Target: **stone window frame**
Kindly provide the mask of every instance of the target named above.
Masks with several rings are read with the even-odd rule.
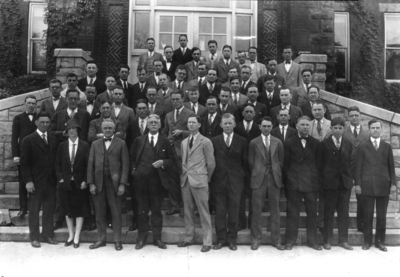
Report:
[[[386,21],[388,17],[397,17],[400,25],[400,13],[384,13],[384,71],[385,81],[389,83],[400,83],[400,78],[398,79],[387,79],[387,63],[386,54],[387,50],[399,50],[400,52],[400,46],[398,47],[387,47],[386,40],[387,39],[386,32],[386,25],[387,27]]]
[[[349,12],[343,12],[335,11],[334,13],[336,18],[336,15],[344,15],[346,20],[346,34],[347,32],[346,36],[347,46],[334,46],[336,52],[336,49],[341,49],[345,51],[345,78],[337,78],[336,81],[341,82],[349,82],[350,80],[350,31],[350,17]]]

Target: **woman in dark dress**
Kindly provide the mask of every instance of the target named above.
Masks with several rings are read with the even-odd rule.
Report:
[[[78,138],[81,129],[78,122],[73,119],[66,123],[66,129],[64,134],[70,138],[60,144],[57,152],[56,167],[61,215],[65,215],[69,233],[69,237],[64,246],[69,246],[73,244],[75,248],[79,248],[79,240],[84,218],[90,216],[90,207],[88,187],[86,181],[86,176],[87,166],[90,148],[88,143]],[[74,217],[76,220],[76,228],[74,233]]]

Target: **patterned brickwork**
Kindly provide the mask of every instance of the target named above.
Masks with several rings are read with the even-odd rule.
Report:
[[[264,10],[263,13],[262,37],[263,43],[262,47],[261,62],[265,63],[268,58],[275,57],[277,56],[277,15],[276,11],[272,10]],[[270,2],[272,1],[267,1]]]
[[[107,74],[117,74],[119,67],[121,63],[121,53],[123,45],[123,31],[122,27],[123,21],[123,6],[117,5],[119,6],[111,5],[109,14],[108,35],[107,60]]]

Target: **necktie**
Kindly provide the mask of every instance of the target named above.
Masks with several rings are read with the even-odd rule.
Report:
[[[195,108],[195,104],[192,104],[192,111],[196,113]]]
[[[322,135],[321,121],[319,120],[317,120],[317,131],[320,136]]]
[[[184,47],[182,53],[183,53],[183,57],[184,56],[186,52],[186,49]]]
[[[93,105],[94,103],[94,101],[87,101],[87,105]]]
[[[227,135],[226,141],[225,141],[228,148],[230,147],[230,135],[231,134]]]
[[[375,150],[378,150],[378,147],[377,140],[374,140],[374,144]]]
[[[266,151],[268,154],[269,150],[269,142],[267,136],[265,139],[265,145]]]
[[[93,78],[90,78],[90,82],[89,85],[92,86],[93,84]]]
[[[214,86],[212,83],[210,86],[210,92],[212,95],[214,87]]]
[[[214,60],[214,54],[212,54],[211,59],[212,60]]]
[[[150,104],[150,114],[153,114],[154,112],[154,108],[153,104]]]
[[[270,102],[272,99],[272,92],[267,92],[267,96]]]
[[[340,143],[339,139],[335,138],[335,144],[338,150],[340,149]]]
[[[307,138],[303,137],[302,136],[301,141],[303,145],[303,149],[304,147],[305,149],[306,145]]]
[[[167,96],[166,95],[166,91],[163,90],[163,97]]]
[[[354,133],[353,131],[354,137],[355,138],[357,138],[358,134],[357,133],[357,127],[354,127]]]
[[[151,136],[151,145],[154,149],[154,136]]]
[[[283,125],[282,127],[281,133],[283,138],[284,140],[285,138],[284,133],[285,129]]]
[[[191,136],[191,138],[189,142],[189,148],[191,149],[193,145],[193,136]]]
[[[73,172],[73,168],[75,156],[75,148],[76,144],[74,143],[72,148],[71,159],[71,172]]]
[[[284,105],[283,109],[286,110],[287,109],[287,105]]]
[[[238,98],[236,94],[234,94],[234,104],[237,105],[237,98]]]
[[[71,115],[70,113],[70,118],[73,119],[75,114],[76,114],[75,110],[72,110]]]
[[[47,139],[45,134],[42,134],[42,138],[45,144],[47,145],[48,143]]]
[[[176,121],[178,119],[179,115],[179,109],[176,109]]]
[[[199,77],[198,85],[199,87],[202,83],[202,77]]]
[[[222,108],[222,113],[224,114],[226,110],[226,104],[224,105],[223,103]]]
[[[227,59],[226,64],[226,66],[229,67],[229,61]]]
[[[144,131],[144,120],[141,120],[140,129],[141,134],[143,135]]]
[[[181,89],[181,82],[178,82],[178,89]]]
[[[208,121],[210,126],[212,125],[212,116],[210,113]]]
[[[246,124],[246,132],[249,133],[250,129],[250,122],[246,122],[247,126]]]

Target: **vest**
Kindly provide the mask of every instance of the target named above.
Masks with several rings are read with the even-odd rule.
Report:
[[[104,152],[103,169],[103,175],[106,176],[111,176],[110,166],[109,165],[109,154],[107,148],[106,150],[105,142],[103,142]]]
[[[145,145],[144,147],[140,162],[138,166],[137,170],[143,174],[149,175],[150,173],[153,174],[157,174],[155,169],[152,164],[156,161],[156,149],[151,146],[147,138],[146,139]]]
[[[267,175],[271,170],[272,172],[272,163],[271,154],[271,150],[270,148],[268,152],[265,148],[264,146],[265,152],[265,156],[266,154],[267,159],[265,163],[265,169],[266,167],[265,175]]]

